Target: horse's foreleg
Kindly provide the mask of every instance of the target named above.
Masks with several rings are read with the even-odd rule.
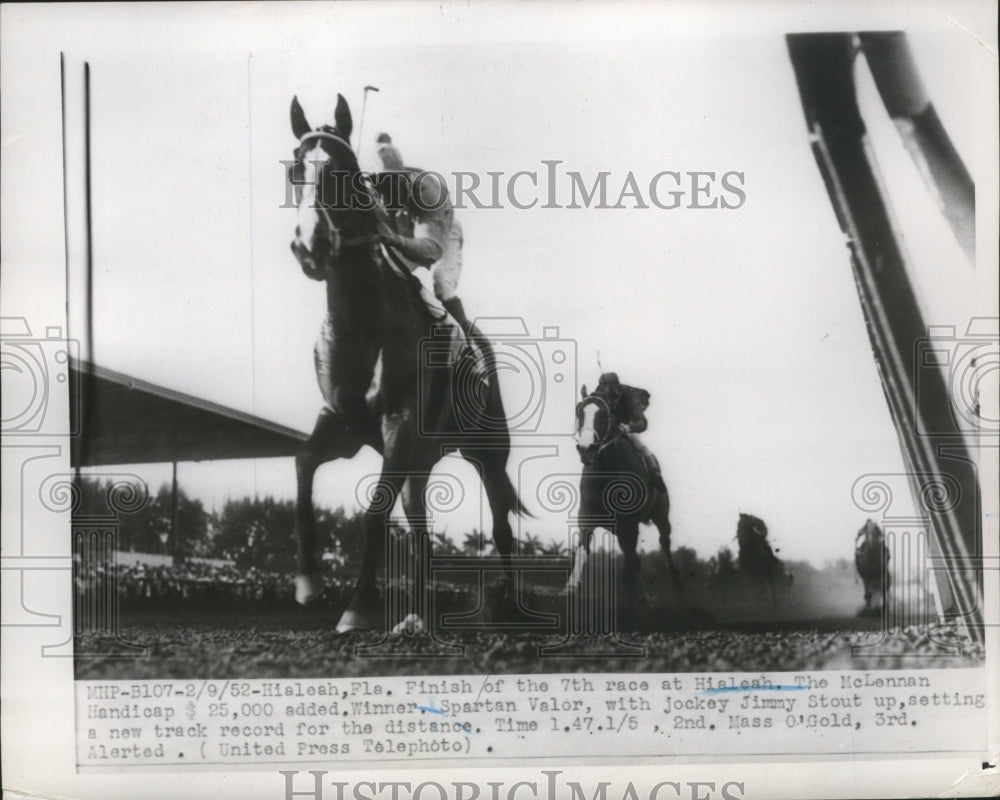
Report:
[[[415,544],[415,554],[418,560],[414,570],[405,570],[413,576],[413,583],[410,595],[410,601],[404,605],[405,613],[401,616],[404,621],[410,619],[410,615],[414,614],[422,620],[427,620],[431,607],[429,594],[430,584],[430,576],[424,571],[428,564],[423,555],[430,555],[430,528],[425,495],[429,477],[425,472],[409,476],[403,485],[402,496],[402,505],[411,529]]]
[[[295,594],[297,602],[304,605],[316,599],[324,589],[320,568],[320,555],[316,532],[312,495],[314,475],[320,465],[339,456],[342,443],[344,429],[341,421],[325,408],[320,414],[310,437],[299,449],[296,455],[297,496],[295,516],[296,565]]]
[[[662,493],[654,505],[650,516],[650,520],[658,530],[660,545],[665,557],[675,590],[681,587],[681,580],[673,559],[671,547],[671,534],[672,528],[669,518],[669,500],[666,493]]]
[[[396,413],[385,417],[382,424],[382,435],[384,454],[382,473],[372,494],[370,504],[364,515],[365,545],[361,567],[353,598],[338,622],[337,632],[345,632],[378,627],[386,621],[378,606],[377,580],[384,567],[385,543],[389,533],[388,520],[404,482],[403,468],[407,466],[412,452],[414,433],[408,415]]]
[[[664,552],[673,585],[675,589],[680,589],[682,585],[681,577],[677,569],[672,555],[672,551],[668,548]]]
[[[342,614],[337,626],[338,633],[379,628],[386,622],[383,609],[378,606],[377,580],[384,569],[386,540],[389,534],[388,519],[398,497],[403,480],[397,476],[388,476],[384,472],[373,492],[371,503],[364,516],[365,545],[359,575],[351,602]]]
[[[640,560],[637,552],[638,534],[638,525],[623,525],[619,524],[617,534],[618,541],[623,553],[623,568],[624,594],[627,611],[631,613],[635,610],[638,598],[641,597],[641,579]]]
[[[388,532],[388,519],[398,497],[404,479],[398,475],[388,475],[384,471],[373,494],[372,501],[364,516],[365,547],[354,600],[368,605],[375,599],[377,578],[384,563],[384,547]]]
[[[590,544],[594,530],[594,526],[580,526],[571,554],[572,560],[572,569],[564,589],[564,594],[578,591],[583,577],[590,548]]]
[[[891,575],[889,569],[889,556],[886,551],[882,569],[883,578],[882,583],[882,607],[886,608],[886,602],[891,586]]]

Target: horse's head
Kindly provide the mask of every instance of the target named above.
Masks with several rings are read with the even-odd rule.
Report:
[[[613,421],[611,411],[606,400],[598,394],[588,394],[584,387],[583,398],[576,406],[576,447],[584,466],[589,466],[598,452],[607,441],[613,430]]]
[[[873,541],[878,542],[883,539],[883,533],[879,526],[874,521],[869,518],[856,535],[856,543]]]
[[[291,247],[305,274],[311,278],[323,280],[329,270],[336,267],[342,250],[353,245],[370,242],[374,221],[370,212],[375,203],[373,193],[360,170],[356,156],[349,142],[352,129],[352,118],[347,102],[338,94],[333,126],[323,125],[315,129],[311,127],[296,97],[291,102],[291,126],[298,143],[294,151],[294,162],[289,171],[289,178],[294,188],[298,211],[296,231]]]
[[[748,545],[755,542],[765,541],[768,535],[767,526],[761,519],[751,514],[739,513],[739,520],[737,528],[737,540],[742,544]]]

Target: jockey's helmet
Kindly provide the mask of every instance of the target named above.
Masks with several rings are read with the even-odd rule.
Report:
[[[599,379],[599,385],[606,386],[616,386],[620,385],[619,378],[615,372],[604,372]]]

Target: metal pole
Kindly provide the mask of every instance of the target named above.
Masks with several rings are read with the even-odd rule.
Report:
[[[851,265],[883,389],[908,468],[915,507],[927,515],[933,535],[931,542],[949,569],[934,572],[940,594],[953,597],[950,611],[963,620],[973,638],[984,640],[981,576],[975,569],[982,556],[978,477],[962,430],[952,414],[949,388],[939,369],[923,369],[929,347],[927,327],[912,284],[904,254],[893,228],[890,208],[870,153],[866,129],[857,101],[853,77],[856,47],[851,34],[789,34],[787,40],[815,157],[841,228],[849,239]],[[956,488],[953,502],[926,504],[927,488],[942,480]]]
[[[172,461],[172,468],[171,516],[170,540],[170,549],[172,553],[174,565],[180,564],[181,556],[181,548],[178,539],[178,518],[179,514],[177,468],[177,461]]]
[[[82,87],[75,80],[67,81],[67,67],[65,53],[60,53],[60,62],[63,166],[64,238],[66,297],[66,331],[67,347],[72,355],[74,339],[79,349],[69,366],[70,414],[75,435],[70,438],[70,459],[73,466],[88,465],[93,435],[89,425],[92,415],[94,385],[90,379],[93,369],[93,279],[90,75],[89,63],[84,61]],[[70,110],[82,99],[82,120]],[[77,224],[78,212],[82,212],[82,224]]]
[[[359,122],[358,135],[358,143],[356,153],[359,159],[361,154],[363,143],[362,135],[368,94],[370,91],[379,92],[378,87],[368,85],[364,86],[363,103]]]

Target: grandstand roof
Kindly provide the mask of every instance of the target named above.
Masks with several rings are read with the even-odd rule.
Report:
[[[71,359],[69,372],[71,430],[82,434],[71,437],[71,462],[74,467],[166,462],[291,456],[306,438],[307,434],[249,414],[125,375],[83,360]]]

